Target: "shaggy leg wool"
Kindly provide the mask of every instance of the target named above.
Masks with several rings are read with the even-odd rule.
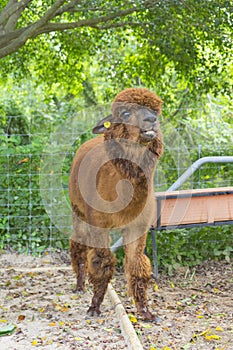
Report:
[[[93,285],[94,294],[92,300],[91,305],[88,311],[89,314],[94,315],[100,315],[100,306],[104,298],[107,288],[108,284],[112,278],[115,268],[116,259],[112,252],[108,249],[102,248],[103,249],[93,248],[88,252],[87,260],[88,258],[88,268],[89,280]]]
[[[126,254],[124,262],[126,278],[127,278],[129,290],[129,294],[134,298],[136,306],[138,311],[145,320],[153,320],[155,317],[149,310],[147,302],[147,291],[151,274],[151,266],[150,261],[144,253],[146,242],[147,233],[145,234],[137,240],[125,246],[125,254]]]
[[[74,271],[76,275],[77,280],[76,285],[75,292],[82,291],[86,290],[85,289],[85,280],[87,268],[87,257],[88,247],[77,242],[71,239],[70,240],[70,253],[72,266]]]

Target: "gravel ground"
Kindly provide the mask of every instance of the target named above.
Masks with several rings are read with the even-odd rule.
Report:
[[[2,254],[0,258],[1,285],[0,296],[0,327],[12,322],[16,327],[14,334],[0,338],[0,350],[58,349],[66,350],[77,349],[127,349],[119,324],[107,295],[102,306],[102,314],[98,317],[89,317],[86,313],[92,295],[91,288],[87,285],[86,294],[78,295],[71,292],[74,287],[75,277],[69,266],[69,259],[66,254],[50,256],[46,256],[41,259],[32,257],[12,254]],[[232,263],[220,262],[207,262],[193,269],[181,268],[172,276],[161,274],[158,282],[152,280],[149,292],[149,300],[150,306],[161,320],[159,324],[143,321],[137,314],[131,299],[127,295],[125,279],[122,272],[118,271],[113,281],[113,285],[126,309],[145,350],[233,350],[233,277]]]
[[[98,317],[89,317],[86,312],[90,302],[92,294],[88,286],[86,293],[77,295],[71,292],[75,281],[74,275],[71,270],[63,263],[58,268],[54,265],[57,261],[50,258],[38,259],[29,256],[3,255],[0,259],[1,284],[0,297],[0,327],[13,323],[16,327],[15,331],[12,335],[6,336],[0,338],[0,350],[32,350],[33,348],[50,350],[55,349],[69,350],[76,349],[94,349],[98,350],[107,349],[127,349],[123,336],[121,334],[120,326],[108,297],[106,295],[102,308],[102,314]]]
[[[147,323],[140,319],[137,315],[131,299],[127,297],[126,287],[124,282],[113,284],[118,293],[127,312],[135,317],[131,317],[136,331],[145,349],[160,350],[233,350],[233,263],[220,262],[207,262],[193,269],[182,268],[176,272],[173,276],[160,275],[158,283],[152,281],[149,293],[149,302],[151,308],[161,320],[160,324]],[[122,277],[117,280],[122,281]]]

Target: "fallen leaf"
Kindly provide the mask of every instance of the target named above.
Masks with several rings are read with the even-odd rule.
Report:
[[[105,321],[103,319],[99,319],[96,321],[100,324],[101,324]]]
[[[56,326],[56,322],[53,322],[49,323],[49,326],[52,327]]]
[[[189,350],[191,345],[190,343],[186,344],[180,348],[183,350]]]
[[[29,158],[25,158],[19,161],[18,162],[17,164],[19,165],[23,163],[27,163],[29,160]]]
[[[224,331],[223,328],[222,328],[219,326],[218,326],[214,329],[217,331],[223,332]]]
[[[38,342],[37,340],[33,340],[32,342],[32,346],[37,346]]]
[[[11,277],[15,280],[19,280],[23,278],[23,276],[21,275],[18,275]]]
[[[140,326],[147,329],[150,328],[152,328],[152,325],[151,324],[141,323],[140,322]]]
[[[137,319],[134,315],[130,314],[128,315],[131,322],[133,323],[137,323],[138,320]]]
[[[67,307],[62,307],[61,306],[60,311],[65,312],[69,311],[69,308]]]
[[[113,330],[119,334],[121,334],[121,329],[119,328],[114,328]]]
[[[217,288],[213,288],[214,293],[217,293],[215,294],[220,293],[220,290]]]
[[[19,315],[18,317],[18,321],[23,321],[25,319],[25,315]]]
[[[201,336],[202,336],[210,333],[210,329],[208,327],[206,330],[196,335]]]
[[[0,336],[5,336],[9,335],[13,333],[15,329],[15,326],[13,324],[10,324],[6,325],[0,328]]]
[[[206,335],[205,338],[207,340],[217,340],[221,339],[221,336],[212,334],[213,335]]]
[[[106,330],[108,332],[112,332],[114,330],[111,328],[104,328],[104,330]]]

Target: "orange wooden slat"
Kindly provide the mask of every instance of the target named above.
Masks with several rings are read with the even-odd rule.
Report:
[[[157,201],[161,201],[161,226],[167,226],[191,224],[195,224],[206,223],[210,224],[225,221],[229,221],[233,220],[233,187],[204,189],[164,192],[160,192],[155,194]],[[154,225],[156,228],[157,224]]]

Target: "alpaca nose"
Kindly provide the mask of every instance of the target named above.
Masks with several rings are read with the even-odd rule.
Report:
[[[156,115],[151,113],[147,113],[146,118],[145,116],[144,122],[148,122],[153,123],[156,121]]]

